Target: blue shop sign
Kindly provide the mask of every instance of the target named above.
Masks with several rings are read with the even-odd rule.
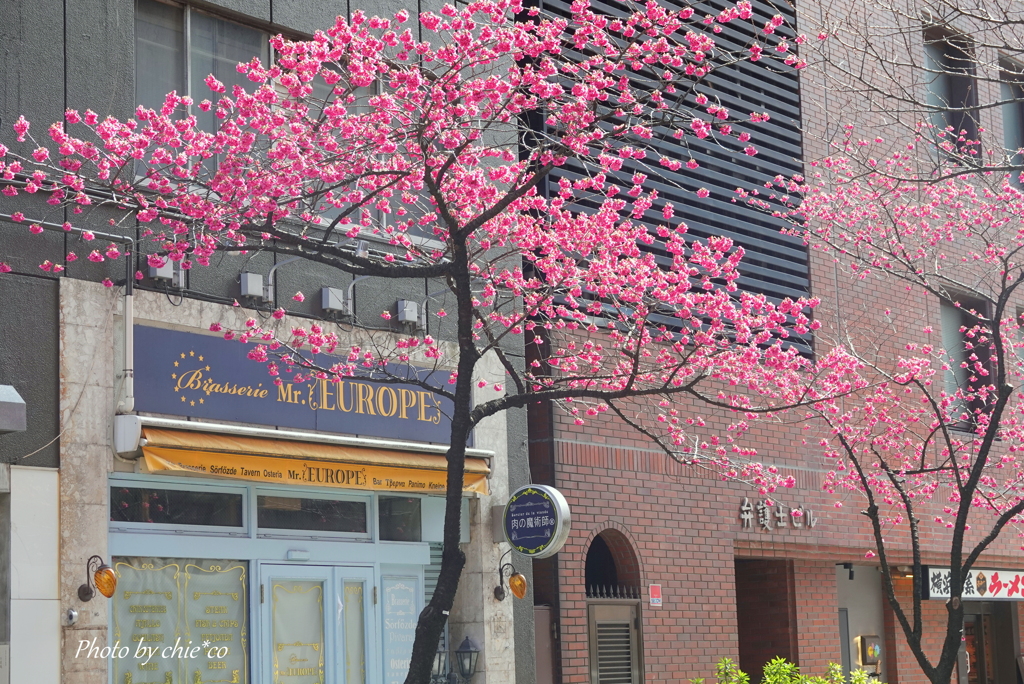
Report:
[[[453,402],[417,384],[375,382],[360,378],[347,378],[334,382],[316,379],[297,384],[285,381],[278,387],[264,364],[249,359],[247,354],[254,344],[244,344],[209,335],[140,325],[134,326],[136,411],[191,417],[424,442],[448,443]],[[438,388],[447,386],[451,374],[389,364],[388,373],[401,377],[416,378]],[[337,360],[325,355],[316,355],[316,363],[329,367]]]
[[[503,517],[503,525],[506,538],[514,550],[522,554],[536,558],[546,558],[558,552],[567,539],[570,527],[570,514],[568,504],[558,490],[552,487],[541,485],[528,485],[517,490],[511,495],[505,507]]]

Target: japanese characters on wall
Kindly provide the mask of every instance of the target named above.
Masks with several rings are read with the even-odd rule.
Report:
[[[130,647],[131,657],[112,658],[113,680],[119,684],[174,684],[187,681],[191,684],[245,684],[248,680],[248,639],[246,581],[247,564],[238,561],[167,558],[116,558],[113,566],[118,576],[117,590],[112,600],[113,640]]]
[[[965,578],[961,598],[965,600],[1024,600],[1024,571],[1003,569],[971,569]],[[925,597],[929,599],[947,599],[951,597],[951,568],[933,567],[924,567],[924,577],[926,578]]]
[[[791,528],[797,530],[814,528],[818,521],[812,510],[802,505],[798,506],[788,506],[778,503],[770,503],[762,499],[752,503],[748,497],[744,497],[740,505],[739,517],[742,528],[747,529],[756,528],[761,531],[769,532],[775,529],[787,529]]]

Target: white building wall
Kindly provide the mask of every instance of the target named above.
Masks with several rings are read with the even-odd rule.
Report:
[[[61,642],[58,585],[59,550],[59,477],[58,470],[32,467],[11,466],[11,648],[10,679],[11,683],[56,684],[60,683]]]

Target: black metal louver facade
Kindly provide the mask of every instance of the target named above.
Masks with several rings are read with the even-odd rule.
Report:
[[[779,175],[787,177],[802,173],[802,143],[800,125],[800,96],[798,71],[767,55],[759,62],[742,61],[715,71],[697,89],[716,99],[736,116],[744,119],[752,112],[768,112],[769,122],[733,125],[734,132],[748,131],[759,154],[750,157],[742,151],[746,144],[719,135],[702,140],[689,136],[679,142],[667,130],[648,143],[651,153],[645,163],[629,159],[617,177],[619,184],[628,187],[635,172],[648,174],[647,188],[657,188],[661,200],[675,204],[675,221],[685,221],[691,237],[727,236],[746,250],[738,286],[745,291],[762,293],[775,300],[809,295],[809,259],[802,239],[781,234],[787,223],[736,201],[736,189],[759,190],[766,200],[764,184]],[[795,8],[783,1],[775,3],[753,0],[754,18],[726,23],[715,37],[716,43],[729,51],[746,52],[766,20],[777,14],[786,20],[777,33],[793,38],[796,24]],[[695,8],[695,18],[717,13],[734,3],[716,1],[697,4],[660,0],[661,5],[678,10],[688,6]],[[554,188],[560,178],[574,179],[591,171],[572,160],[549,179]],[[657,164],[659,156],[685,161],[692,158],[700,164],[699,169],[672,171]],[[568,17],[571,0],[539,0],[540,8],[547,13]],[[612,16],[623,15],[623,6],[613,0],[592,0],[591,9]],[[659,201],[643,219],[653,226],[664,224]],[[665,266],[671,261],[659,242],[643,247],[655,253]],[[711,194],[702,200],[694,193],[703,187]],[[667,316],[663,322],[671,327],[679,322]],[[686,102],[699,111],[690,93]]]

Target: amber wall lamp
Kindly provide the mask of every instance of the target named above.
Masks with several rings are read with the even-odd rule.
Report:
[[[103,561],[102,557],[94,555],[87,560],[87,582],[80,586],[78,590],[79,599],[84,602],[88,602],[94,597],[97,590],[107,598],[111,598],[116,590],[117,578],[114,570]]]

